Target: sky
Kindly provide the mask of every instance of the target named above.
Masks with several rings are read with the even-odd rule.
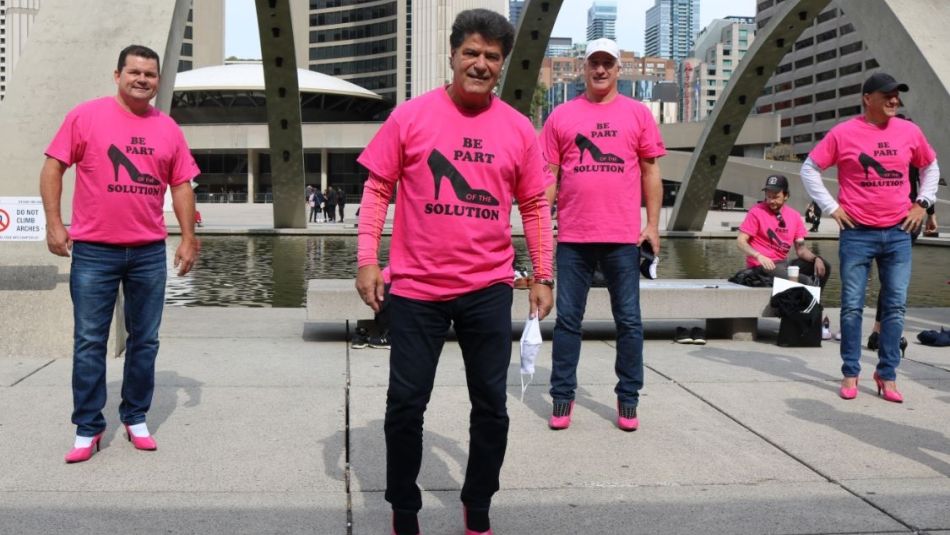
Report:
[[[235,56],[246,59],[261,58],[254,4],[254,0],[225,0],[226,20],[225,41],[225,56]],[[654,5],[654,0],[617,0],[618,14],[616,26],[618,43],[623,50],[634,50],[640,56],[643,52],[643,45],[646,10]],[[564,0],[552,33],[556,37],[572,37],[575,42],[586,42],[587,11],[593,0]],[[756,0],[700,0],[700,30],[713,19],[732,15],[739,16],[754,16]]]

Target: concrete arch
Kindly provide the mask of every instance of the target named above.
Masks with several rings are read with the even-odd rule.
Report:
[[[528,0],[523,9],[517,30],[513,49],[508,59],[503,78],[500,84],[499,95],[506,102],[525,115],[529,115],[531,102],[537,82],[541,64],[553,27],[562,4],[562,0]]]
[[[305,189],[300,98],[292,24],[290,0],[255,0],[264,73],[273,193],[273,219],[275,228],[307,228],[306,213],[301,208]]]
[[[829,0],[786,0],[782,9],[775,14],[767,26],[757,34],[753,45],[742,59],[723,95],[709,117],[682,181],[668,226],[670,230],[685,231],[702,229],[715,190],[739,132],[772,73],[803,31],[812,24],[813,19],[829,4]]]

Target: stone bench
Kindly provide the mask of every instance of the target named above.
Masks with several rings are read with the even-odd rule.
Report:
[[[640,280],[641,312],[644,320],[702,319],[706,321],[707,337],[714,338],[753,339],[757,329],[757,318],[775,316],[769,304],[771,288],[751,288],[719,279],[664,279],[666,280]],[[325,323],[353,320],[374,319],[373,311],[362,302],[357,293],[352,279],[309,279],[307,297],[307,321],[315,323]],[[613,321],[607,288],[591,288],[585,314],[585,321]],[[527,290],[516,290],[512,308],[512,320],[521,321],[528,313]],[[556,316],[556,307],[545,320],[553,320]]]

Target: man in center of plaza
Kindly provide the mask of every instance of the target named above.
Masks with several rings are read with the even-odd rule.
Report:
[[[665,147],[652,114],[643,104],[619,94],[617,86],[620,69],[620,50],[611,39],[598,39],[588,43],[584,68],[586,87],[584,94],[556,108],[545,123],[542,134],[542,149],[551,171],[559,180],[547,190],[549,202],[556,197],[558,213],[557,276],[558,280],[557,315],[553,339],[551,386],[553,409],[549,424],[552,429],[564,429],[570,425],[577,383],[576,371],[580,355],[582,322],[595,268],[599,266],[606,279],[617,332],[616,354],[618,427],[628,432],[638,428],[637,407],[643,380],[643,332],[639,302],[639,245],[646,240],[657,254],[660,248],[658,225],[662,196],[662,186],[657,159],[665,154]],[[641,200],[647,205],[647,224],[641,232]]]
[[[416,481],[422,461],[423,416],[432,392],[437,364],[449,328],[453,325],[462,353],[472,409],[470,415],[470,451],[461,497],[465,510],[465,535],[491,533],[488,510],[497,489],[507,443],[506,381],[511,354],[513,281],[510,213],[513,199],[518,202],[535,277],[529,292],[530,312],[542,319],[552,309],[551,222],[545,191],[550,183],[533,128],[525,117],[492,94],[506,56],[513,46],[514,29],[500,14],[482,9],[461,12],[454,22],[450,38],[453,82],[410,100],[393,111],[358,160],[370,171],[360,206],[357,289],[365,303],[378,312],[384,298],[384,282],[376,258],[390,197],[396,187],[397,197],[390,252],[390,371],[384,424],[387,454],[386,499],[393,507],[393,532],[399,535],[420,533],[417,516],[423,501]]]

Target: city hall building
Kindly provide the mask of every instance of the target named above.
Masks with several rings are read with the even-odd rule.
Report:
[[[201,171],[196,191],[201,202],[271,202],[272,184],[263,72],[262,65],[258,61],[201,68],[177,73],[171,115],[181,126]],[[358,202],[367,173],[355,160],[393,107],[392,103],[374,92],[333,76],[298,68],[298,77],[301,99],[302,133],[306,183],[323,189],[329,186],[342,188],[350,202]]]

